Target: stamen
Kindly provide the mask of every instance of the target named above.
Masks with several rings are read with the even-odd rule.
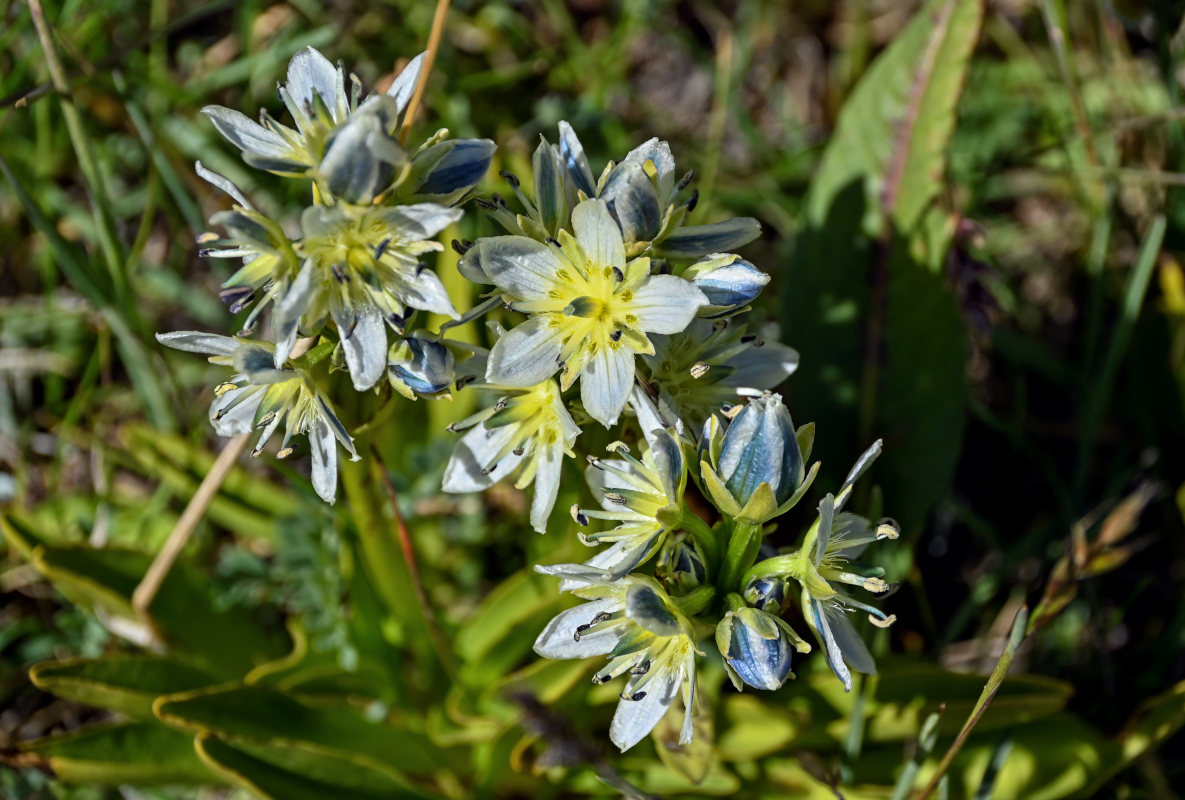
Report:
[[[601,623],[608,620],[612,617],[612,614],[608,612],[600,612],[592,619],[590,623],[590,627]]]
[[[463,256],[472,248],[473,242],[469,240],[462,240],[454,239],[450,242],[452,247],[456,253]]]
[[[489,211],[494,211],[498,210],[498,206],[494,203],[483,198],[474,198],[474,203],[484,210]]]
[[[339,284],[343,284],[349,281],[349,278],[338,264],[331,265],[331,272],[333,276]]]
[[[876,616],[869,614],[869,621],[874,625],[880,628],[887,628],[896,622],[896,615],[889,615],[880,620]]]
[[[592,627],[591,624],[585,624],[581,625],[578,625],[573,634],[573,639],[575,642],[579,642],[581,638],[582,633]]]
[[[689,213],[693,211],[696,207],[698,205],[699,195],[698,189],[694,189],[691,197],[686,204],[687,209]]]
[[[637,692],[632,695],[628,695],[623,692],[620,696],[622,700],[632,701],[636,702],[642,700],[648,694],[644,691],[640,691],[642,692]]]
[[[684,189],[695,179],[696,173],[694,169],[692,169],[685,174],[676,185],[676,191],[681,191]]]
[[[647,673],[651,666],[651,660],[647,660],[630,669],[629,672],[632,675],[643,675]]]
[[[605,499],[611,503],[618,505],[626,505],[626,499],[619,493],[609,491],[605,491],[604,494]]]
[[[710,365],[702,361],[698,361],[692,366],[690,370],[691,377],[694,379],[698,379],[707,374],[710,369]]]
[[[602,685],[612,680],[613,676],[608,674],[603,675],[599,674],[595,674],[592,678],[592,682],[597,685]]]
[[[895,540],[899,538],[900,534],[900,526],[895,520],[886,517],[877,522],[875,530],[875,535],[878,540]]]
[[[612,270],[615,277],[618,282],[624,282],[624,275],[621,269],[616,266],[612,266]]]
[[[740,338],[740,341],[745,344],[749,344],[753,343],[757,341],[759,337],[755,334],[746,334]]]
[[[376,261],[380,259],[391,242],[391,238],[385,239],[377,245],[374,252],[373,259]]]
[[[617,329],[611,333],[609,337],[611,341],[616,342],[620,341],[622,337],[623,333],[623,329]]]
[[[215,387],[214,391],[215,397],[220,397],[233,390],[239,388],[234,382],[224,382]]]
[[[295,447],[289,446],[290,447],[285,447],[278,451],[276,455],[276,459],[282,460],[288,457],[295,451]]]
[[[585,527],[589,525],[589,519],[582,511],[577,504],[573,504],[570,509],[570,513],[573,520],[580,526]]]
[[[503,396],[498,399],[494,406],[494,411],[501,411],[508,407],[511,398],[508,396]]]
[[[552,237],[547,237],[545,241],[549,244],[553,245],[557,248],[562,249],[561,243],[556,239]]]
[[[606,448],[607,451],[618,454],[630,454],[630,447],[625,443],[621,441],[616,441],[609,444]]]
[[[499,170],[499,176],[507,181],[514,189],[518,189],[520,186],[520,180],[512,173],[506,170]]]
[[[276,416],[276,411],[269,411],[260,419],[256,426],[258,429],[266,426],[274,420]]]

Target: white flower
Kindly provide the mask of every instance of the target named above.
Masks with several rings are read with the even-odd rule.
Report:
[[[602,510],[573,507],[573,515],[579,524],[587,525],[590,518],[620,522],[613,530],[581,535],[582,540],[591,545],[609,542],[614,544],[585,563],[619,575],[625,574],[656,553],[680,523],[682,516],[682,499],[687,477],[679,441],[667,430],[652,431],[647,450],[640,461],[631,456],[623,443],[615,443],[608,448],[621,455],[621,459],[591,459],[587,477],[594,491],[602,496]]]
[[[473,388],[493,390],[503,394],[495,405],[461,422],[450,426],[451,431],[472,428],[457,444],[444,473],[443,491],[457,493],[483,491],[521,466],[515,486],[521,490],[533,482],[535,486],[530,518],[535,530],[543,534],[558,492],[563,457],[574,457],[571,447],[580,432],[564,405],[559,387],[554,379],[548,378],[527,389],[473,383]]]
[[[535,642],[534,651],[545,658],[562,659],[608,656],[609,664],[592,677],[595,683],[605,683],[627,672],[629,676],[611,725],[610,738],[623,752],[638,743],[655,727],[668,710],[681,689],[685,711],[679,743],[688,744],[693,736],[693,712],[696,700],[695,647],[691,624],[659,584],[650,576],[632,575],[616,578],[605,571],[583,565],[536,566],[539,573],[563,576],[573,587],[572,594],[590,601],[553,617]]]
[[[890,520],[873,525],[855,514],[839,512],[850,495],[855,481],[880,453],[882,443],[878,440],[858,461],[849,474],[838,496],[826,495],[820,504],[818,520],[805,537],[798,559],[800,563],[795,576],[803,586],[802,603],[805,618],[823,647],[829,664],[848,692],[852,685],[851,670],[869,674],[876,674],[875,662],[847,616],[852,609],[867,612],[871,622],[880,627],[888,627],[896,618],[837,589],[837,583],[855,586],[873,593],[882,593],[891,588],[878,576],[860,575],[848,569],[848,562],[859,555],[868,544],[875,541],[898,538],[899,532]]]
[[[702,292],[685,280],[669,275],[651,276],[649,259],[639,258],[627,263],[621,232],[603,200],[586,200],[573,209],[572,220],[575,237],[562,230],[558,239],[546,245],[525,237],[509,236],[478,240],[479,260],[483,272],[510,300],[514,309],[530,314],[530,319],[500,338],[491,352],[486,376],[489,383],[526,387],[535,385],[561,369],[561,385],[565,390],[580,376],[582,402],[588,414],[608,427],[616,422],[634,383],[634,354],[650,354],[655,351],[646,333],[674,334],[684,329],[707,300]]]
[[[355,462],[359,458],[351,438],[326,398],[318,391],[312,378],[301,369],[274,368],[272,348],[267,344],[193,331],[182,331],[156,335],[159,342],[175,349],[211,355],[210,363],[234,367],[236,374],[215,389],[216,398],[210,409],[210,419],[217,433],[228,438],[263,429],[251,454],[258,456],[274,433],[283,425],[284,433],[278,458],[285,458],[294,451],[290,443],[294,435],[308,435],[312,453],[312,483],[318,495],[328,503],[334,503],[337,483],[337,444],[341,445]]]
[[[202,255],[243,258],[243,266],[224,283],[221,295],[234,312],[256,303],[244,327],[249,329],[264,307],[273,303],[272,325],[276,342],[275,367],[284,363],[301,331],[309,333],[331,319],[337,329],[354,386],[360,391],[373,387],[387,368],[387,327],[402,335],[408,318],[416,309],[458,317],[440,279],[420,260],[423,255],[444,249],[433,237],[462,216],[462,210],[431,203],[396,206],[315,205],[307,208],[301,216],[302,238],[291,241],[277,224],[253,209],[239,190],[228,179],[197,164],[198,174],[236,198],[236,206],[213,216],[210,221],[227,229],[223,239],[208,233],[199,240],[208,247]]]
[[[732,320],[712,322],[696,319],[683,332],[652,338],[656,353],[644,358],[651,387],[657,394],[657,404],[663,415],[672,416],[682,421],[688,430],[699,430],[710,415],[742,396],[757,396],[779,384],[797,369],[800,356],[791,348],[749,332],[745,325]]]

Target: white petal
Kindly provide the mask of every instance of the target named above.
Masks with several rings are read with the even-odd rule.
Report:
[[[634,379],[634,354],[623,347],[618,349],[602,346],[586,363],[581,375],[581,400],[589,415],[607,427],[615,424],[629,396]]]
[[[263,390],[252,391],[253,387],[244,387],[229,391],[213,401],[210,408],[210,420],[217,434],[226,437],[237,436],[249,433],[253,430],[254,417],[263,397]],[[237,405],[231,406],[235,401],[242,399]],[[243,392],[252,392],[244,398]]]
[[[273,330],[276,341],[274,364],[276,368],[281,368],[291,352],[297,338],[300,320],[307,309],[315,290],[314,281],[314,265],[312,259],[305,261],[301,269],[284,294],[276,302],[273,313]]]
[[[818,527],[815,546],[814,560],[816,564],[822,561],[826,551],[832,533],[834,513],[834,496],[829,493],[820,501]]]
[[[202,178],[212,185],[226,193],[242,206],[248,209],[253,209],[253,207],[234,183],[224,176],[205,167],[198,160],[195,164],[195,172]]]
[[[312,456],[311,480],[316,493],[327,503],[334,504],[337,485],[337,441],[328,423],[319,416],[308,434]]]
[[[320,96],[336,122],[341,122],[347,113],[344,80],[341,70],[333,65],[324,55],[311,47],[307,47],[294,55],[289,64],[285,89],[300,105],[302,111],[314,105],[313,100],[314,93]]]
[[[498,236],[479,239],[476,246],[480,248],[479,259],[483,271],[497,287],[518,300],[545,299],[552,288],[562,288],[556,278],[556,273],[560,268],[560,262],[548,246],[523,236]]]
[[[833,606],[826,606],[825,611],[833,638],[848,666],[855,671],[870,675],[876,674],[875,662],[869,651],[850,621],[848,612]]]
[[[799,353],[792,348],[777,342],[767,342],[761,347],[750,347],[728,361],[727,366],[736,370],[718,382],[722,385],[761,390],[773,389],[796,370],[799,364]]]
[[[426,53],[420,53],[412,59],[391,84],[386,93],[389,96],[394,98],[400,113],[404,110],[409,102],[418,81],[424,59]]]
[[[591,196],[595,194],[596,182],[583,147],[571,126],[565,120],[558,123],[560,142],[559,146],[561,155],[569,171],[579,190],[584,191],[586,195]]]
[[[196,331],[177,331],[156,334],[157,341],[166,346],[183,351],[218,356],[232,356],[241,343],[237,338]]]
[[[590,261],[595,265],[625,267],[625,251],[620,228],[612,216],[606,203],[600,200],[587,200],[578,204],[571,215],[575,236]]]
[[[630,392],[629,403],[633,409],[637,418],[638,424],[649,446],[653,446],[652,438],[655,430],[668,427],[671,423],[664,420],[655,404],[640,386],[636,384]]]
[[[610,738],[623,752],[641,741],[659,722],[674,700],[678,687],[678,670],[667,670],[655,676],[643,685],[642,689],[646,693],[642,699],[634,701],[622,699],[619,703],[611,725]]]
[[[458,208],[451,208],[434,203],[420,203],[395,207],[383,216],[407,238],[418,240],[429,240],[452,223],[462,218],[464,212]]]
[[[561,350],[561,340],[557,332],[549,327],[545,318],[537,316],[512,329],[500,337],[492,349],[487,364],[486,379],[489,383],[511,387],[529,387],[538,384],[556,372],[559,368],[557,363]]]
[[[577,626],[589,624],[597,614],[611,612],[621,605],[615,598],[601,598],[564,611],[552,619],[538,637],[534,645],[535,652],[543,657],[553,659],[587,658],[608,654],[618,642],[619,631],[614,628],[591,632],[581,636],[577,642],[575,636]]]
[[[392,291],[404,304],[413,308],[424,310],[458,319],[459,315],[454,307],[440,278],[429,269],[423,269],[417,274],[411,271],[396,273],[394,277]]]
[[[824,646],[826,658],[830,667],[843,684],[845,692],[850,691],[852,684],[851,674],[843,659],[843,654],[833,634],[826,608],[822,602],[808,599],[806,603],[808,619],[813,619],[815,629]]]
[[[483,424],[475,427],[465,434],[457,444],[444,473],[442,488],[444,492],[459,493],[482,491],[503,478],[519,464],[523,457],[510,453],[497,463],[488,474],[482,474],[491,464],[492,459],[511,442],[517,433],[516,426],[512,425],[503,426],[489,430]]]
[[[237,147],[246,152],[264,156],[279,161],[301,165],[293,160],[293,151],[286,141],[278,134],[258,124],[240,112],[217,105],[203,107],[202,113],[209,117],[219,132],[229,141]]]
[[[384,374],[387,363],[387,339],[385,325],[380,314],[375,309],[365,309],[359,316],[352,329],[341,331],[344,354],[354,387],[358,391],[364,391],[373,387]]]
[[[707,298],[697,287],[680,277],[669,275],[657,275],[649,278],[646,283],[636,290],[630,309],[638,318],[638,326],[644,331],[662,334],[672,334],[682,332],[693,319],[699,307],[707,304]]]
[[[558,492],[564,454],[562,446],[558,443],[542,449],[537,455],[540,461],[534,480],[534,493],[530,516],[532,526],[538,533],[545,533],[548,519],[553,509]]]
[[[862,454],[850,471],[841,489],[840,494],[841,499],[837,505],[837,509],[842,507],[850,493],[845,494],[843,490],[854,484],[881,454],[883,444],[883,440],[878,439]]]

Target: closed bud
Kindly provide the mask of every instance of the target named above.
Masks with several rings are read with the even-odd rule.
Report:
[[[663,579],[672,586],[674,593],[682,595],[704,584],[707,579],[707,570],[703,556],[693,542],[687,538],[669,543],[660,561]]]
[[[762,272],[749,261],[732,254],[712,254],[689,267],[683,275],[701,290],[708,299],[710,305],[701,310],[701,316],[708,317],[724,315],[753,301],[770,281],[770,276]]]
[[[725,663],[726,670],[738,691],[742,683],[758,689],[773,690],[780,688],[791,675],[791,663],[794,647],[780,620],[764,611],[754,608],[742,608],[725,615],[716,628],[716,643]]]
[[[751,581],[744,591],[743,597],[750,606],[775,615],[779,615],[786,609],[790,584],[784,579],[778,576],[758,577]]]

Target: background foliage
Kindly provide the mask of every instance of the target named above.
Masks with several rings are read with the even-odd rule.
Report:
[[[775,277],[758,313],[802,353],[802,367],[783,389],[799,422],[815,420],[827,487],[872,437],[887,441],[860,507],[897,516],[906,533],[882,566],[902,585],[890,602],[899,622],[873,640],[882,672],[845,696],[813,656],[780,692],[736,694],[705,669],[710,713],[691,753],[649,744],[616,758],[601,747],[615,695],[588,682],[589,664],[539,662],[529,649],[538,629],[566,603],[528,564],[584,557],[562,512],[545,538],[528,532],[522,495],[502,486],[482,497],[441,496],[440,475],[454,441],[443,427],[469,413],[468,400],[404,403],[357,439],[370,457],[343,469],[344,501],[325,507],[302,477],[303,462],[245,461],[234,470],[143,622],[130,608],[130,594],[208,468],[218,447],[204,415],[215,370],[155,345],[154,330],[229,328],[216,293],[224,265],[198,258],[193,238],[223,201],[192,174],[196,158],[232,178],[271,213],[292,204],[284,182],[246,168],[197,111],[205,104],[275,108],[274,85],[293,51],[313,44],[380,89],[428,38],[429,3],[64,2],[45,8],[71,92],[55,97],[27,4],[7,3],[0,27],[0,482],[4,540],[0,560],[0,795],[24,798],[196,797],[207,784],[232,797],[557,796],[613,792],[825,797],[888,797],[902,772],[923,784],[971,711],[1022,603],[1033,607],[1034,632],[1016,652],[1012,673],[951,767],[950,794],[971,797],[1171,797],[1185,781],[1185,604],[1181,604],[1185,340],[1185,275],[1176,257],[1185,239],[1179,3],[935,0],[922,9],[909,2],[455,2],[419,126],[498,141],[497,167],[525,173],[537,139],[567,118],[600,165],[652,135],[668,139],[680,164],[698,170],[700,222],[743,213],[761,219],[766,234],[743,253]],[[390,498],[397,498],[438,632],[410,582]],[[437,264],[460,308],[473,300],[449,252]],[[579,470],[571,469],[556,507],[587,498]],[[471,239],[492,229],[473,212],[449,235]],[[371,410],[338,406],[349,425]],[[504,191],[494,168],[483,189]],[[944,703],[935,728],[922,725]]]

